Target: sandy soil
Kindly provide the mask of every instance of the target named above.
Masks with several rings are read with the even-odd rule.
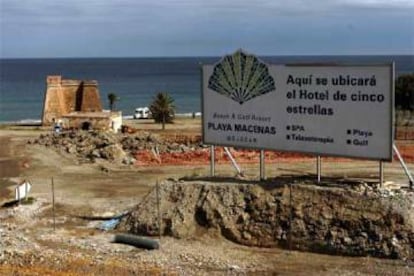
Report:
[[[58,153],[52,149],[37,145],[28,145],[27,141],[49,130],[30,127],[3,127],[0,131],[0,204],[12,200],[14,186],[25,178],[33,184],[31,195],[35,200],[35,204],[9,208],[0,208],[0,251],[0,275],[123,275],[144,273],[157,275],[161,273],[172,274],[216,274],[275,273],[279,275],[375,275],[414,275],[414,267],[401,261],[382,260],[371,258],[353,258],[286,251],[278,249],[251,248],[237,245],[207,233],[189,240],[162,239],[160,251],[145,251],[109,242],[114,233],[96,230],[97,223],[78,219],[75,216],[94,216],[116,214],[132,208],[153,188],[156,182],[162,179],[209,175],[209,164],[148,166],[118,165],[107,162],[92,163],[81,163],[72,156]],[[337,176],[347,178],[378,179],[378,163],[370,161],[331,160],[325,159],[322,167],[323,177]],[[140,130],[149,130],[164,136],[175,137],[200,135],[200,119],[182,119],[161,132],[160,127],[147,120],[128,122],[131,126]],[[286,159],[267,164],[265,173],[269,177],[284,175],[314,175],[316,163],[313,159],[293,160]],[[408,182],[398,162],[385,163],[385,180],[406,186]],[[258,163],[241,164],[246,178],[258,179],[259,169]],[[235,171],[228,162],[217,165],[217,176],[235,176]],[[53,232],[51,184],[53,180],[55,191],[57,230]],[[404,143],[410,153],[413,141]],[[410,163],[409,168],[414,172],[414,164]]]

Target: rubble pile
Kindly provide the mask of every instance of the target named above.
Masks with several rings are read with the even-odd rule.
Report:
[[[73,132],[42,134],[37,139],[29,140],[28,144],[36,144],[43,145],[47,147],[53,147],[61,152],[77,156],[80,159],[89,162],[93,162],[98,159],[112,161],[124,164],[150,165],[167,164],[179,165],[204,164],[210,161],[210,149],[202,143],[201,136],[174,135],[165,137],[149,132],[138,132],[130,134],[117,134],[92,131],[79,131]],[[231,153],[240,163],[259,162],[259,152],[256,150],[238,149],[230,149]],[[310,158],[303,154],[282,152],[269,151],[265,153],[267,162],[274,162],[283,159],[295,160],[303,158]],[[228,158],[223,148],[217,146],[215,150],[216,162],[219,163],[228,162]]]
[[[92,131],[78,131],[72,132],[42,134],[36,139],[30,140],[29,143],[43,145],[49,147],[53,147],[61,151],[78,157],[79,159],[93,162],[99,159],[128,165],[133,164],[148,166],[161,164],[168,165],[179,165],[206,164],[210,159],[210,154],[208,146],[203,144],[200,135],[168,135],[164,137],[150,132],[140,131],[133,133],[116,134],[104,132]],[[267,163],[277,162],[281,160],[295,162],[300,160],[313,159],[315,156],[299,153],[271,151],[265,151],[265,159]],[[230,148],[231,153],[238,163],[256,163],[260,161],[259,151],[255,150],[236,148]],[[410,145],[400,145],[400,152],[406,162],[413,162],[414,158],[414,146]],[[215,147],[215,159],[217,163],[225,163],[230,161],[222,147]],[[329,157],[327,160],[338,162],[346,161],[347,159],[335,157]]]
[[[75,155],[79,158],[84,160],[93,161],[97,159],[102,159],[127,164],[135,164],[135,158],[139,152],[153,152],[157,155],[164,153],[172,154],[173,153],[180,153],[194,151],[202,146],[200,142],[196,141],[192,143],[187,142],[183,144],[167,141],[159,136],[148,132],[139,132],[132,134],[115,134],[106,132],[92,131],[78,131],[71,132],[44,134],[35,139],[27,141],[30,144],[36,144],[43,145],[47,147],[53,147],[63,152]]]
[[[290,247],[302,250],[318,252],[360,256],[369,255],[378,257],[395,258],[414,261],[414,193],[409,191],[384,196],[384,191],[372,189],[359,189],[335,185],[322,187],[302,182],[289,183],[277,180],[263,184],[243,183],[217,183],[204,181],[174,181],[170,180],[162,184],[160,190],[160,200],[162,221],[161,230],[162,234],[180,238],[190,238],[199,234],[203,230],[217,233],[230,240],[244,245],[266,247]],[[155,188],[121,224],[120,228],[135,234],[155,236],[159,233],[156,196]]]
[[[96,132],[78,131],[76,132],[69,132],[54,134],[42,134],[36,139],[28,141],[31,144],[39,144],[48,147],[54,147],[64,152],[75,155],[81,159],[85,159],[93,161],[97,158],[107,159],[113,161],[123,161],[127,155],[118,142],[117,136],[113,134],[105,132]]]
[[[95,229],[97,224],[95,221],[86,223],[85,221],[60,213],[56,229],[53,231],[50,205],[44,200],[36,201],[33,205],[22,205],[10,208],[0,208],[0,256],[0,275],[158,275],[162,274],[185,275],[211,275],[212,271],[233,275],[249,273],[257,273],[272,269],[272,263],[265,264],[258,255],[247,259],[239,258],[232,258],[228,253],[217,254],[217,243],[212,243],[208,246],[202,241],[178,241],[173,238],[163,238],[160,250],[149,251],[127,245],[114,243],[114,232],[102,232]],[[64,221],[71,220],[69,229],[63,226]]]
[[[128,135],[124,136],[120,139],[123,149],[129,152],[134,153],[144,150],[155,150],[159,153],[180,153],[197,150],[198,148],[203,147],[201,141],[193,141],[189,140],[179,141],[175,141],[171,139],[165,139],[153,133],[147,132],[139,132],[132,135]]]

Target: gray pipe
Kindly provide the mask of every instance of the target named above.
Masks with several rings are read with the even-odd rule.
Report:
[[[154,249],[159,249],[159,242],[155,240],[138,236],[130,234],[116,234],[114,238],[114,242],[116,243],[120,243],[130,245],[137,247],[151,250]]]

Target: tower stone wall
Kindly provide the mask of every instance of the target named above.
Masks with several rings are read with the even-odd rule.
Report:
[[[63,116],[73,112],[102,112],[102,106],[99,93],[97,81],[66,80],[59,76],[48,76],[46,80],[46,88],[44,100],[44,105],[42,119],[42,125],[52,125],[54,121],[59,119]]]

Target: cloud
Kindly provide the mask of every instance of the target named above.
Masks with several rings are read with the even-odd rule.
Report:
[[[44,55],[67,56],[83,56],[91,54],[111,56],[116,55],[165,55],[212,54],[234,48],[245,47],[255,51],[268,54],[298,52],[314,53],[319,51],[344,52],[350,49],[369,51],[373,47],[380,47],[384,50],[391,51],[389,41],[398,36],[392,47],[396,51],[413,49],[414,35],[414,0],[289,0],[157,0],[58,0],[0,0],[0,56]]]
[[[258,0],[254,1],[248,0],[233,0],[229,1],[217,0],[160,0],[158,1],[146,0],[137,1],[133,0],[120,0],[118,1],[108,0],[20,0],[1,0],[1,15],[6,17],[47,16],[54,18],[59,16],[63,17],[72,18],[75,16],[82,17],[94,17],[97,15],[110,15],[117,16],[138,14],[143,10],[155,12],[159,11],[165,14],[186,9],[190,9],[193,13],[221,11],[224,12],[244,12],[253,13],[259,10],[263,11],[270,10],[279,14],[287,13],[291,14],[295,13],[300,14],[312,12],[334,12],[343,9],[374,8],[378,11],[382,9],[386,10],[390,8],[401,11],[414,9],[414,0],[321,0],[317,1],[307,0]]]
[[[414,5],[414,1],[410,0],[337,0],[336,2],[340,2],[347,4],[360,5],[365,6],[363,5],[372,6],[390,6],[409,7],[413,7]]]

